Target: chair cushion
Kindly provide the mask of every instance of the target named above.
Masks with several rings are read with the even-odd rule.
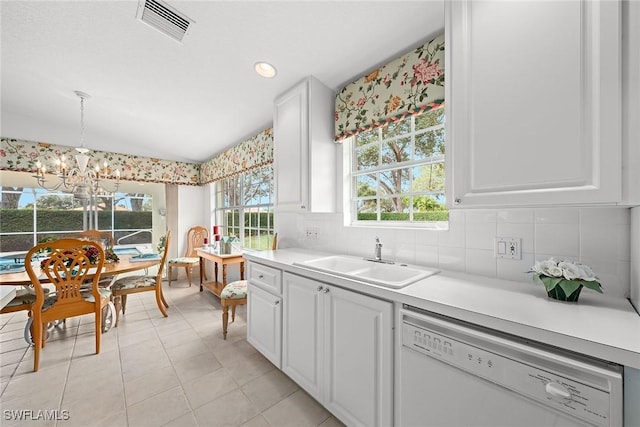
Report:
[[[7,307],[15,307],[23,305],[31,305],[35,303],[35,291],[32,289],[19,289],[16,291],[16,295],[7,305]],[[50,289],[44,287],[43,291],[45,295],[45,299],[44,306],[46,308],[52,304],[55,299],[55,293],[50,295]]]
[[[199,263],[199,257],[177,257],[179,258],[174,258],[169,260],[168,263],[193,264],[195,264]]]
[[[131,289],[139,288],[152,287],[156,285],[156,276],[131,276],[119,279],[111,286],[111,290],[115,291]]]
[[[94,302],[93,293],[92,295],[91,290],[90,288],[86,288],[81,290],[81,294],[84,300],[90,302]],[[98,288],[100,294],[102,299],[110,299],[111,295],[111,290],[106,288]]]
[[[224,287],[220,295],[220,298],[225,299],[241,299],[247,297],[247,280],[239,280],[241,281],[236,281],[228,284]]]

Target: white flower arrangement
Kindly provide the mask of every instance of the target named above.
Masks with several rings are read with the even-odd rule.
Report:
[[[545,287],[549,296],[558,299],[576,301],[582,286],[592,289],[602,294],[602,288],[597,277],[589,266],[582,264],[564,260],[556,260],[554,257],[544,261],[537,261],[530,271],[534,273],[533,278],[541,281]],[[575,294],[574,298],[571,297]]]

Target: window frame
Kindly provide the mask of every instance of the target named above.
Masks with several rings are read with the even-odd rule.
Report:
[[[398,197],[407,197],[412,201],[408,204],[409,214],[409,220],[382,220],[381,200],[392,197],[393,195],[381,195],[380,190],[380,173],[396,170],[409,169],[409,183],[413,183],[413,168],[435,164],[442,164],[446,168],[445,153],[419,159],[414,158],[416,147],[416,137],[429,132],[440,131],[445,131],[445,120],[436,125],[423,128],[416,131],[415,118],[420,115],[410,115],[402,120],[410,120],[410,132],[383,138],[383,130],[386,126],[377,127],[368,131],[378,133],[378,139],[358,147],[356,141],[356,136],[351,136],[343,141],[343,189],[345,208],[345,226],[387,228],[416,228],[442,230],[448,229],[449,221],[414,221],[413,197],[439,195],[446,198],[446,187],[439,191],[415,191],[411,189],[406,192],[397,193]],[[409,138],[410,145],[409,160],[386,164],[382,162],[384,144],[390,141]],[[378,161],[374,167],[358,169],[357,151],[367,147],[374,147],[378,147]],[[376,194],[371,196],[358,196],[357,178],[369,175],[376,175]],[[376,200],[376,220],[358,220],[358,204],[364,200]]]
[[[82,223],[79,228],[59,230],[50,230],[40,224],[43,222],[39,220],[38,212],[42,210],[49,210],[46,208],[38,208],[38,202],[42,197],[53,196],[71,198],[73,202],[79,208],[79,202],[75,201],[72,194],[59,190],[52,191],[31,185],[24,185],[21,191],[9,190],[3,190],[2,193],[26,194],[30,194],[33,199],[32,203],[33,207],[30,209],[32,213],[32,229],[27,231],[22,231],[0,232],[4,236],[29,236],[32,246],[36,245],[42,235],[66,237],[72,236],[75,233],[82,231]],[[124,229],[115,227],[116,195],[121,196],[129,200],[133,198],[142,199],[151,203],[152,208],[149,210],[153,213],[153,194],[145,193],[143,197],[131,196],[126,196],[131,192],[123,191],[117,191],[113,193],[105,195],[110,201],[110,208],[105,210],[110,211],[110,219],[108,227],[98,222],[98,230],[108,232],[115,236],[119,233],[127,233],[127,235],[131,235],[142,232],[148,232],[151,240],[147,243],[142,243],[138,242],[130,243],[123,242],[120,246],[148,244],[151,245],[153,241],[153,222],[150,228],[146,228]],[[5,251],[0,253],[2,256],[14,254],[26,253],[28,249],[17,251]],[[15,187],[13,184],[6,187]]]
[[[213,186],[214,200],[214,207],[213,214],[214,224],[220,225],[225,235],[229,235],[229,230],[238,231],[233,234],[238,237],[244,249],[265,250],[271,249],[271,243],[275,233],[274,196],[274,173],[272,163],[261,167],[251,169],[215,182]],[[264,184],[268,182],[268,191],[267,200],[249,204],[245,204],[246,189],[252,184]],[[238,182],[238,194],[235,199],[240,203],[230,204],[226,203],[227,198],[225,192],[232,187],[231,180]],[[264,180],[248,181],[252,173],[269,167],[268,174]],[[267,217],[267,227],[263,227],[259,219],[265,213]],[[252,226],[253,213],[258,215],[258,223]],[[234,223],[228,225],[228,219],[230,213]],[[244,224],[245,215],[248,215],[249,225]],[[259,246],[253,245],[254,241],[259,241]],[[266,241],[263,241],[263,236],[266,236]]]

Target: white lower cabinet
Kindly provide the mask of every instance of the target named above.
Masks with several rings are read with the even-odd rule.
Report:
[[[337,417],[349,426],[392,426],[392,397],[393,371],[392,352],[393,336],[392,303],[367,296],[293,274],[285,272],[283,276],[283,315],[282,370]]]
[[[277,367],[281,369],[281,342],[282,320],[282,298],[269,293],[249,283],[247,295],[247,341],[252,345]]]
[[[281,369],[281,359],[282,347],[281,343],[282,331],[282,270],[253,262],[249,262],[247,266],[247,277],[248,281],[247,292],[247,341],[252,345],[277,367]]]

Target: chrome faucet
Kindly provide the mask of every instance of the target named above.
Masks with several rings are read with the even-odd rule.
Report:
[[[374,257],[372,258],[364,258],[364,260],[381,263],[388,264],[395,264],[395,261],[385,260],[382,257],[382,244],[380,241],[379,237],[376,236],[376,240]]]
[[[380,261],[382,261],[382,244],[380,241],[379,237],[376,236],[375,253],[375,260]]]

